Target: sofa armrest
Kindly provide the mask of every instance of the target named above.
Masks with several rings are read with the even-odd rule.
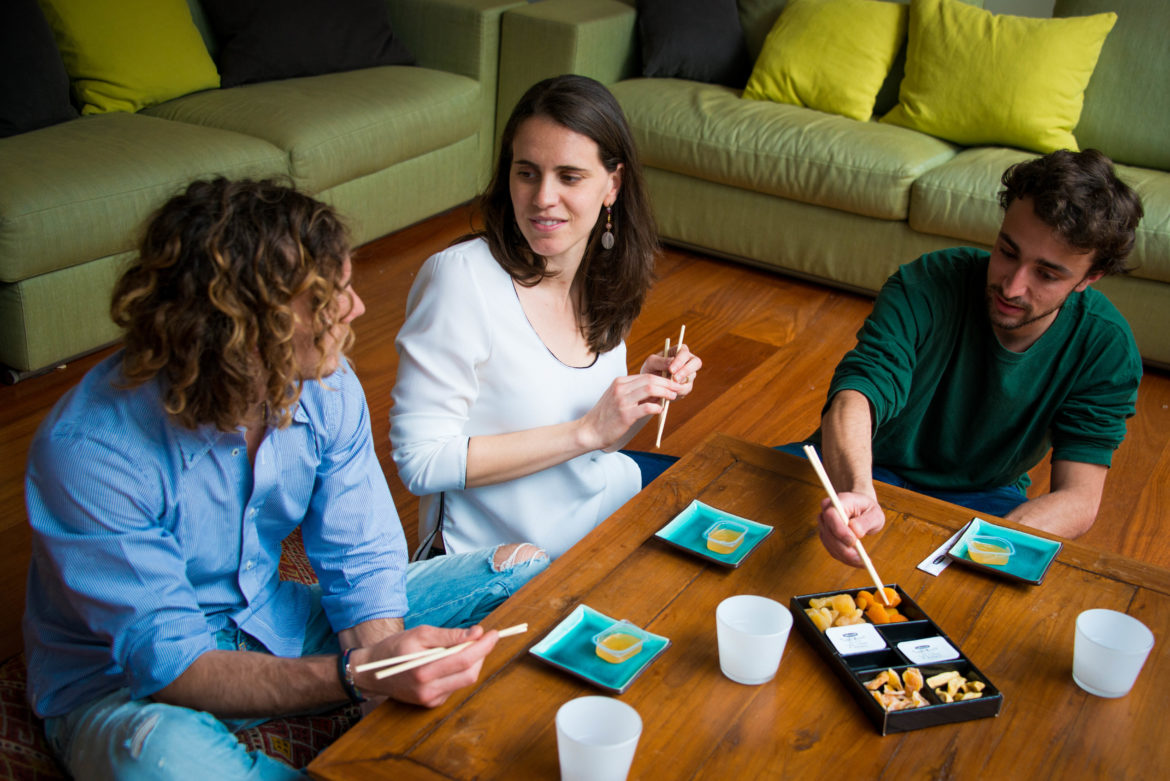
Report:
[[[497,108],[496,145],[511,112],[518,100],[529,87],[542,79],[566,73],[573,73],[591,77],[607,85],[640,73],[636,44],[635,9],[631,4],[614,0],[544,0],[508,10],[503,16],[500,61],[500,82]]]
[[[479,81],[490,81],[494,86],[498,70],[500,17],[507,9],[524,4],[524,0],[386,0],[393,30],[417,59],[420,66],[464,75]]]
[[[479,171],[480,187],[486,186],[492,163],[500,52],[500,24],[502,14],[510,8],[524,5],[524,0],[386,0],[393,30],[415,57],[419,66],[463,75],[478,81],[481,86],[481,109]]]

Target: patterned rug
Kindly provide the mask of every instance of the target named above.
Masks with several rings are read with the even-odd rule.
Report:
[[[26,699],[27,677],[23,654],[0,663],[0,779],[14,779],[18,781],[48,781],[68,778],[53,756],[44,736],[41,722],[33,713]],[[358,720],[360,713],[358,706],[350,705],[322,715],[277,719],[237,733],[238,740],[251,750],[259,750],[296,768],[303,768],[321,751],[338,738]],[[280,579],[312,583],[317,581],[304,550],[300,530],[298,529],[283,542]]]

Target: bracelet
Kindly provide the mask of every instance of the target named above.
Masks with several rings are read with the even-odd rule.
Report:
[[[338,659],[338,675],[341,686],[352,703],[364,703],[366,699],[357,688],[355,683],[353,674],[349,667],[349,658],[353,648],[350,648],[339,654]]]

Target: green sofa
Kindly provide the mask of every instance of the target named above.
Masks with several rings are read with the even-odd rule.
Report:
[[[565,72],[586,74],[608,84],[628,115],[643,160],[661,234],[671,243],[872,294],[898,266],[925,252],[960,244],[990,247],[1002,219],[995,195],[1004,168],[1035,153],[1000,147],[962,147],[916,131],[872,121],[862,122],[791,105],[741,99],[738,89],[677,79],[641,78],[633,0],[546,0],[509,10],[503,17],[498,119],[503,122],[523,90],[542,78]],[[1165,141],[1170,122],[1170,52],[1164,37],[1170,26],[1170,4],[1160,0],[1056,0],[1054,15],[1075,16],[1113,10],[1120,17],[1107,39],[1089,87],[1076,135],[1082,147],[1097,147],[1117,161],[1120,174],[1142,195],[1146,211],[1131,261],[1138,267],[1130,274],[1097,283],[1129,320],[1145,361],[1156,366],[1170,367],[1170,145]],[[753,61],[787,0],[740,0],[738,8]],[[896,102],[896,84],[882,90]]]
[[[0,140],[0,358],[8,382],[101,346],[119,337],[108,315],[109,291],[132,252],[141,223],[153,210],[192,179],[220,174],[231,177],[284,175],[309,192],[337,207],[350,223],[356,245],[408,225],[473,198],[487,181],[495,120],[500,14],[523,0],[386,0],[393,29],[418,61],[418,67],[387,66],[198,92],[131,113],[95,114]],[[188,0],[194,19],[213,55],[214,41],[198,0]]]

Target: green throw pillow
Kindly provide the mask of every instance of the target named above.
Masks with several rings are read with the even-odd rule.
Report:
[[[1106,37],[1118,17],[1113,13],[1061,19],[1029,18],[995,14],[952,0],[911,0],[905,79],[900,88],[899,103],[882,120],[964,145],[1004,145],[1045,153],[1059,149],[1079,149],[1073,133],[1081,114],[1084,94]]]
[[[867,121],[872,114],[875,100],[906,34],[908,9],[904,5],[876,0],[790,0],[769,33],[743,94],[744,98],[787,103]]]
[[[192,19],[186,0],[40,0],[84,115],[117,111],[134,112],[147,106],[196,91],[219,87],[219,74]]]

